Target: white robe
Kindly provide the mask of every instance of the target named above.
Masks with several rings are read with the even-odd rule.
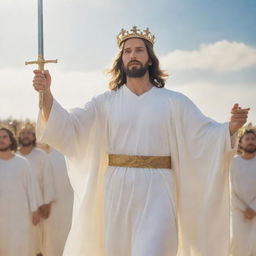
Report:
[[[27,160],[17,155],[14,156],[14,157],[8,160],[0,160],[0,256],[34,256],[32,253],[32,212],[36,211],[38,207],[35,196],[35,192],[33,189],[30,166]]]
[[[243,213],[247,207],[249,207],[256,211],[256,157],[247,161],[240,156],[236,156],[232,161],[231,166],[232,200],[232,256],[256,256],[256,216],[251,220],[245,219]]]
[[[51,207],[51,213],[48,219],[43,222],[43,228],[44,232],[43,239],[43,255],[48,256],[61,256],[63,253],[64,247],[68,234],[70,230],[72,220],[73,198],[73,191],[69,181],[65,160],[64,156],[57,151],[55,149],[51,148],[48,154],[52,167],[54,179],[55,188],[56,192],[56,198]]]
[[[19,154],[27,159],[31,166],[32,172],[34,172],[40,191],[38,192],[41,194],[36,196],[42,199],[42,203],[39,205],[48,204],[54,201],[56,197],[55,186],[53,178],[52,167],[49,158],[46,153],[42,150],[38,148],[34,148],[29,154],[25,155],[18,151]],[[33,230],[34,236],[33,234],[34,244],[34,253],[42,252],[43,242],[43,219],[37,226],[34,226]]]
[[[135,95],[125,85],[118,90],[107,92],[94,98],[82,108],[73,110],[69,113],[54,101],[48,122],[45,124],[40,113],[37,128],[38,138],[56,148],[67,156],[69,174],[75,193],[73,223],[64,252],[64,256],[113,256],[117,255],[128,256],[175,256],[177,248],[177,229],[179,225],[179,245],[180,255],[189,256],[227,256],[229,249],[229,213],[228,168],[231,146],[228,124],[221,124],[205,117],[189,99],[182,94],[165,89],[153,88],[140,96]],[[142,168],[107,167],[107,153],[118,154],[158,156],[168,155],[172,157],[172,170],[164,169],[163,170]],[[176,212],[178,212],[178,224],[177,226]]]

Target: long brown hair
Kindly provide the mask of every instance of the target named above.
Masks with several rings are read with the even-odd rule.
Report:
[[[153,63],[148,68],[149,75],[150,81],[154,86],[161,88],[165,86],[165,82],[168,76],[168,74],[164,71],[160,69],[160,66],[159,61],[154,51],[152,44],[148,41],[144,39],[142,39],[144,42],[149,56],[149,60]],[[109,88],[112,90],[116,90],[118,89],[127,82],[126,74],[123,65],[123,63],[122,58],[125,40],[122,44],[121,50],[120,51],[117,55],[111,68],[107,72],[111,77],[111,79],[109,83]]]
[[[8,129],[4,127],[2,127],[1,129],[0,127],[0,131],[5,131],[8,135],[11,142],[10,146],[9,146],[11,151],[15,151],[16,153],[17,149],[17,141],[15,137],[14,136],[14,135],[11,130]]]

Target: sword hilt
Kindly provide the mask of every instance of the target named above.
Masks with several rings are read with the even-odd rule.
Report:
[[[48,63],[56,63],[58,62],[57,58],[56,60],[43,60],[45,59],[41,56],[38,56],[38,59],[35,61],[31,61],[25,62],[25,65],[36,64],[38,65],[39,70],[43,71],[44,69],[45,64]],[[43,105],[44,94],[44,90],[40,90],[39,93],[39,108],[42,109]]]
[[[38,56],[38,59],[35,61],[31,61],[25,62],[25,65],[33,64],[37,64],[39,68],[39,70],[43,71],[44,69],[44,65],[47,63],[56,63],[58,62],[57,58],[56,60],[43,60],[45,59],[41,56]]]

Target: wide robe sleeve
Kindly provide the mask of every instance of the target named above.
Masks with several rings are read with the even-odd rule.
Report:
[[[93,100],[87,103],[84,108],[76,108],[69,111],[65,109],[54,99],[48,122],[45,122],[40,110],[37,125],[37,136],[39,140],[50,145],[55,148],[65,156],[67,160],[67,166],[72,165],[71,163],[82,161],[86,158],[85,154],[89,139],[90,139],[90,134],[93,129],[95,125],[95,118],[96,114],[95,103]],[[71,170],[73,171],[68,173],[71,180],[71,183],[76,194],[80,197],[84,188],[83,174],[81,174],[81,170]],[[81,182],[81,184],[77,184]]]
[[[209,118],[205,117],[193,103],[188,98],[181,94],[177,93],[173,93],[170,98],[171,104],[172,142],[172,148],[171,152],[173,168],[175,172],[177,180],[178,196],[177,200],[178,212],[180,248],[179,249],[179,255],[186,256],[225,256],[229,255],[229,233],[230,225],[229,216],[230,212],[229,193],[229,164],[233,151],[234,153],[235,137],[231,140],[228,123],[221,124],[216,122]]]
[[[74,201],[72,227],[67,240],[64,251],[64,256],[82,256],[86,255],[95,256],[104,256],[103,205],[103,189],[104,171],[107,165],[107,156],[105,148],[106,128],[106,116],[101,113],[104,106],[104,99],[108,96],[104,94],[94,98],[82,108],[77,108],[70,111],[65,110],[55,99],[50,114],[47,124],[43,119],[40,112],[37,125],[37,135],[40,140],[52,146],[65,155],[67,162],[68,173],[74,192]]]

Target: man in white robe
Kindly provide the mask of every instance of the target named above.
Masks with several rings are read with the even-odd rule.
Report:
[[[244,131],[239,140],[239,145],[242,152],[241,156],[237,155],[232,161],[231,164],[232,200],[232,256],[256,256],[256,133],[252,128]]]
[[[56,199],[55,186],[53,178],[53,173],[52,168],[49,157],[47,155],[44,151],[36,147],[36,138],[34,129],[32,125],[26,125],[19,131],[19,143],[20,147],[18,153],[29,161],[31,168],[35,175],[37,182],[39,185],[39,193],[41,194],[37,196],[42,198],[42,205],[40,205],[40,212],[42,219],[39,225],[35,227],[34,231],[35,247],[35,253],[39,254],[42,252],[43,234],[43,225],[42,220],[48,218],[50,214],[51,206],[52,202]]]
[[[34,188],[32,182],[31,172],[29,164],[27,160],[15,154],[17,143],[11,131],[5,128],[1,128],[0,131],[0,256],[35,256],[32,253],[32,224],[37,225],[41,219],[38,210],[38,205],[36,200]]]
[[[64,252],[64,256],[113,256],[117,255],[128,256],[176,256],[178,247],[180,255],[189,256],[227,256],[229,252],[229,205],[227,161],[232,150],[230,137],[244,124],[249,109],[241,109],[237,104],[233,106],[231,123],[220,124],[204,116],[188,98],[181,94],[164,88],[166,75],[159,67],[159,62],[153,50],[154,38],[147,28],[142,33],[135,26],[130,32],[122,30],[118,36],[120,50],[111,70],[112,79],[110,83],[111,90],[94,98],[82,108],[77,108],[69,112],[62,108],[53,97],[50,91],[51,78],[48,71],[42,72],[35,70],[33,85],[37,91],[44,90],[43,106],[39,116],[37,131],[40,139],[56,148],[67,157],[69,174],[75,193],[73,223]]]
[[[56,198],[51,207],[51,213],[48,219],[43,222],[44,229],[43,244],[43,255],[50,256],[62,256],[66,240],[71,227],[72,218],[73,202],[73,191],[69,181],[65,159],[63,155],[46,144],[38,146],[46,151],[49,157],[52,166],[54,182],[55,186],[56,194]]]

